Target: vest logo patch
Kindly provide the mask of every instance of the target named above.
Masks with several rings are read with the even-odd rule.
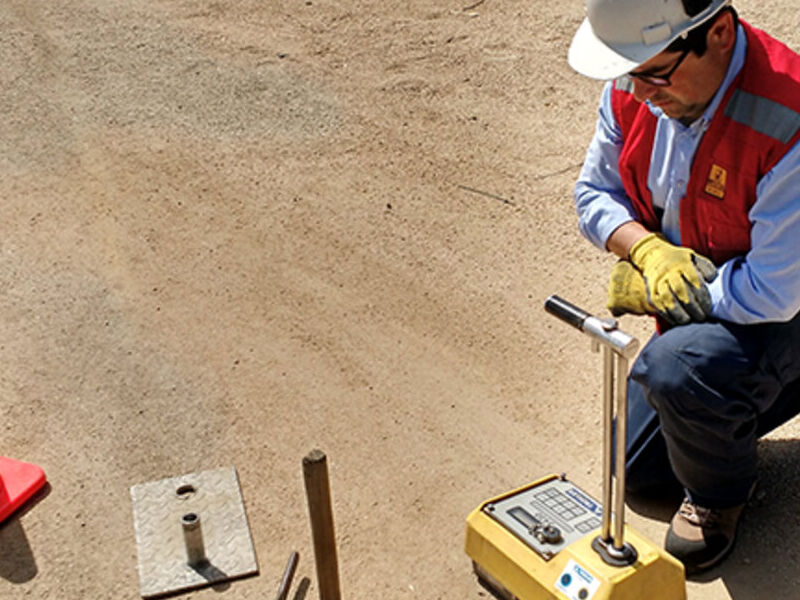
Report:
[[[711,168],[707,182],[705,186],[705,192],[720,199],[724,199],[727,174],[727,170],[718,165],[714,164]]]

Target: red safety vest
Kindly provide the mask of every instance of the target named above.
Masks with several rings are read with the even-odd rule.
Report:
[[[747,41],[746,62],[726,93],[699,145],[691,169],[686,194],[680,204],[679,224],[682,244],[710,258],[718,265],[733,257],[745,255],[751,246],[749,211],[756,199],[756,185],[800,138],[800,56],[770,36],[742,21]],[[622,78],[615,83],[612,95],[612,108],[623,135],[623,145],[619,160],[619,170],[626,193],[632,201],[640,221],[651,231],[659,231],[661,226],[653,207],[647,183],[657,119],[646,105],[635,100],[630,79]]]

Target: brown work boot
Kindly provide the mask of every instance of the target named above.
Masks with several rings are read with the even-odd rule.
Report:
[[[665,540],[665,549],[684,564],[687,575],[707,570],[721,562],[733,548],[738,524],[744,504],[724,509],[710,509],[698,506],[686,498],[672,520]]]

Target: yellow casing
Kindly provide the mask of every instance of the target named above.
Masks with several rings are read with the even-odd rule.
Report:
[[[626,567],[617,567],[607,564],[591,546],[592,540],[600,534],[599,529],[564,548],[547,562],[541,556],[483,510],[487,505],[559,477],[553,474],[526,486],[485,502],[470,514],[467,519],[465,551],[485,577],[488,573],[491,583],[501,585],[509,596],[521,600],[572,600],[556,588],[556,583],[569,562],[573,560],[600,581],[600,585],[590,600],[686,600],[684,567],[682,563],[662,549],[657,547],[626,525],[623,538],[637,550],[638,558],[634,564]]]

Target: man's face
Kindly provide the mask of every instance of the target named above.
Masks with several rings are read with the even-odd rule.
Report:
[[[648,100],[655,106],[660,107],[667,116],[690,123],[700,117],[720,84],[716,77],[712,77],[703,61],[708,56],[698,57],[693,51],[686,54],[679,52],[662,52],[639,67],[633,74],[637,75],[644,74],[651,77],[657,77],[669,74],[669,86],[658,86],[638,77],[632,77],[634,88],[634,96],[639,103]]]
[[[707,36],[707,48],[702,57],[693,52],[662,52],[641,65],[634,71],[630,73],[634,88],[634,97],[640,102],[647,100],[661,109],[668,116],[689,124],[701,116],[721,84],[727,70],[735,39],[735,32],[733,18],[728,12],[717,17]],[[651,83],[659,78],[668,78],[668,85],[657,86]]]

